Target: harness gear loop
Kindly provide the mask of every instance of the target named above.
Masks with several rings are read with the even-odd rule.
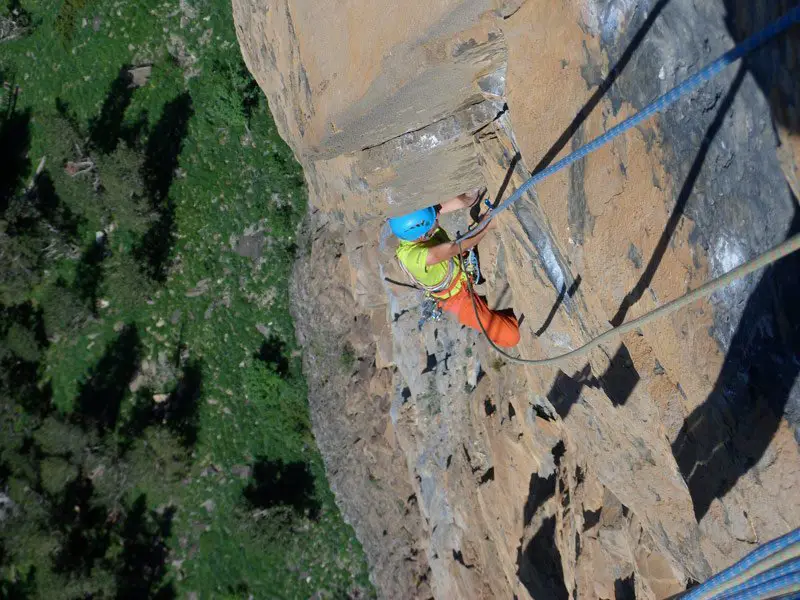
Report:
[[[454,282],[455,276],[455,262],[452,258],[448,262],[448,272],[444,279],[439,283],[434,286],[427,286],[416,279],[407,267],[398,259],[399,265],[414,287],[423,291],[423,297],[420,306],[420,318],[418,322],[418,329],[420,332],[427,321],[438,321],[442,318],[443,314],[439,301],[434,294],[443,292],[451,288]]]

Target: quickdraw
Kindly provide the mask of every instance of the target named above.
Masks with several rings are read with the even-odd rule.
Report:
[[[420,314],[421,316],[418,322],[418,329],[420,332],[428,321],[438,322],[443,317],[443,312],[437,300],[431,296],[426,294],[420,306]]]
[[[464,264],[466,273],[474,282],[479,283],[481,279],[481,275],[480,270],[477,253],[475,252],[474,247],[468,250],[466,259]]]

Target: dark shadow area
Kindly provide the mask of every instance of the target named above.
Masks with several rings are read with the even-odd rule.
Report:
[[[773,119],[794,133],[800,132],[800,66],[796,58],[800,53],[800,28],[797,24],[775,41],[771,42],[763,49],[750,55],[744,65],[755,79],[770,107]],[[787,13],[792,8],[797,7],[797,0],[723,0],[726,11],[725,23],[733,39],[738,43],[758,32]]]
[[[9,577],[4,577],[0,576],[0,598],[11,600],[26,600],[36,598],[36,577],[37,571],[35,567],[31,567],[23,577],[22,573],[15,573]],[[5,566],[1,562],[0,567]]]
[[[403,405],[404,404],[412,397],[412,393],[409,387],[405,386],[401,392],[401,397],[403,401]]]
[[[4,217],[10,200],[24,184],[25,180],[30,173],[30,163],[28,155],[31,139],[30,129],[31,117],[30,109],[18,111],[16,107],[18,92],[16,85],[9,83],[9,88],[0,91],[3,104],[0,108],[0,151],[0,212],[0,218]]]
[[[556,476],[554,472],[547,478],[540,477],[537,472],[533,472],[530,479],[528,496],[523,509],[524,525],[526,528],[530,523],[537,510],[549,499],[554,496],[556,489]]]
[[[746,72],[744,68],[740,67],[717,111],[715,118],[708,128],[677,198],[666,225],[642,274],[634,287],[625,297],[616,313],[610,321],[612,326],[617,327],[623,323],[630,308],[638,302],[651,284],[675,231],[680,223],[688,202],[692,196],[695,185],[702,170],[709,150],[726,117],[743,82]]]
[[[501,202],[516,168],[521,159],[521,153],[516,153],[512,158],[503,181],[498,190],[496,198],[492,204],[492,208],[497,207]]]
[[[80,472],[77,477],[66,486],[60,498],[54,502],[51,514],[51,524],[61,535],[61,544],[53,559],[53,570],[58,573],[66,573],[78,576],[89,577],[96,563],[103,560],[111,542],[111,524],[108,520],[106,508],[93,502],[94,488],[91,480]]]
[[[554,600],[567,600],[569,595],[565,585],[560,553],[556,545],[555,534],[555,516],[545,519],[537,532],[525,548],[518,550],[518,577],[533,598],[546,598]]]
[[[486,416],[491,416],[497,411],[497,407],[493,404],[489,398],[484,399],[484,408]]]
[[[23,304],[8,307],[0,304],[0,396],[20,405],[29,415],[44,416],[52,409],[51,404],[52,390],[49,383],[43,386],[39,385],[41,359],[49,344],[45,330],[42,309],[27,302]]]
[[[141,342],[135,325],[128,325],[108,346],[104,354],[92,370],[87,380],[82,386],[78,397],[75,402],[73,416],[83,428],[95,427],[101,435],[115,428],[119,417],[121,403],[127,393],[129,384],[138,370],[141,358]]]
[[[177,436],[183,446],[188,448],[193,447],[197,440],[199,429],[199,402],[202,392],[202,364],[198,361],[192,361],[183,368],[181,377],[175,390],[166,401],[154,407],[153,414],[156,421],[164,424],[173,434]]]
[[[571,286],[567,289],[566,284],[563,285],[555,302],[542,325],[534,334],[537,338],[544,334],[551,324],[558,310],[567,296],[572,298],[579,288],[582,281],[581,275],[578,275],[573,282]]]
[[[254,508],[265,509],[282,506],[291,508],[296,514],[306,514],[309,518],[314,519],[318,517],[321,506],[315,495],[315,485],[314,478],[307,463],[301,462],[294,462],[272,461],[262,457],[255,462],[253,469],[253,480],[244,490],[243,494],[248,503]]]
[[[794,429],[797,438],[800,421],[800,390],[793,389],[800,370],[800,255],[794,253],[764,271],[746,304],[719,375],[708,398],[688,416],[672,446],[673,454],[690,491],[698,521],[706,514],[712,501],[728,493],[740,477],[751,469],[762,457],[785,415]],[[800,233],[800,211],[795,197],[795,213],[787,237]]]
[[[599,388],[599,381],[591,374],[591,365],[585,364],[581,371],[576,371],[571,377],[559,369],[559,371],[551,388],[547,395],[548,400],[562,419],[566,418],[573,405],[577,402],[584,387]]]
[[[545,154],[533,170],[533,175],[548,167],[569,142],[610,89],[619,77],[649,32],[656,20],[670,0],[659,0],[651,9],[645,20],[605,79],[600,84],[583,107],[579,111],[572,121],[561,135]]]
[[[271,368],[276,373],[282,377],[286,377],[289,373],[289,362],[286,356],[287,353],[286,344],[277,336],[271,333],[270,337],[263,342],[258,352],[253,357],[263,362]]]
[[[162,116],[151,131],[145,149],[145,158],[142,170],[142,175],[147,196],[151,207],[158,216],[135,251],[135,256],[144,263],[146,271],[155,281],[164,281],[166,277],[167,263],[173,242],[174,234],[174,206],[168,196],[179,162],[179,158],[189,127],[189,121],[194,113],[191,97],[186,91],[165,105]]]
[[[602,507],[596,510],[592,511],[583,511],[583,531],[587,531],[599,523],[602,511]]]
[[[75,289],[81,298],[87,302],[89,309],[96,315],[99,288],[103,278],[103,267],[102,263],[108,252],[105,238],[99,241],[93,241],[83,253],[76,268],[75,281]]]
[[[566,448],[564,443],[561,439],[551,450],[554,459],[554,463],[556,467],[560,466],[561,460],[566,453]]]
[[[453,559],[460,564],[469,570],[474,568],[474,565],[466,563],[464,559],[463,554],[460,550],[452,550]]]
[[[70,104],[59,97],[56,97],[55,102],[55,108],[59,115],[70,127],[77,137],[84,140],[88,135],[84,130],[74,112],[70,108]]]
[[[89,141],[92,147],[105,154],[110,154],[117,148],[119,141],[123,136],[123,123],[126,111],[132,100],[134,88],[130,71],[131,65],[123,65],[118,74],[110,86],[100,112],[98,116],[89,120]]]
[[[53,179],[47,170],[43,170],[36,179],[35,186],[31,193],[37,208],[42,217],[62,235],[68,239],[75,240],[77,237],[80,220],[62,200],[57,193]]]
[[[191,96],[188,92],[184,92],[165,105],[161,116],[149,135],[148,142],[145,148],[145,160],[142,173],[148,195],[155,209],[160,209],[159,204],[166,199],[174,177],[174,173],[179,164],[179,158],[188,130],[189,122],[194,113]]]
[[[245,83],[239,91],[242,99],[242,108],[246,119],[249,122],[264,96],[263,92],[245,65],[242,62],[239,66],[239,79]]]
[[[551,389],[548,393],[547,398],[562,419],[566,417],[572,407],[579,399],[584,387],[597,389],[601,387],[614,406],[623,405],[631,395],[640,378],[633,364],[630,354],[625,345],[621,344],[612,358],[606,371],[598,378],[592,375],[591,368],[588,363],[579,371],[570,376],[559,370]]]
[[[150,390],[144,390],[123,429],[125,438],[121,445],[123,452],[129,450],[134,440],[140,437],[147,428],[153,426],[164,426],[178,439],[183,447],[189,449],[196,444],[199,432],[199,403],[202,392],[202,362],[195,360],[182,367],[182,374],[174,391],[163,402],[156,402]]]
[[[624,404],[630,396],[641,378],[634,367],[632,359],[626,346],[623,343],[618,349],[605,373],[600,377],[600,383],[603,390],[615,407]]]
[[[614,584],[615,596],[615,600],[636,600],[635,573],[631,573],[628,577],[617,579]]]
[[[479,479],[479,485],[483,485],[489,482],[494,481],[495,477],[495,471],[494,467],[490,467]]]
[[[428,353],[426,356],[426,365],[425,369],[420,374],[425,374],[436,370],[438,364],[438,360],[435,354]]]
[[[172,582],[164,583],[168,573],[169,549],[167,543],[170,538],[175,508],[170,506],[160,512],[148,510],[146,496],[142,493],[135,501],[128,512],[121,532],[122,548],[115,574],[117,591],[114,597],[118,600],[138,600],[142,599],[173,600],[176,595]]]

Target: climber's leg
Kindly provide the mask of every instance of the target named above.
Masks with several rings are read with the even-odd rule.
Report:
[[[483,299],[475,294],[475,299],[480,319],[490,338],[497,346],[510,347],[516,346],[520,340],[518,320],[513,316],[490,310]],[[443,310],[456,314],[460,323],[473,329],[480,331],[480,325],[477,321],[469,293],[465,286],[458,294],[442,302]]]

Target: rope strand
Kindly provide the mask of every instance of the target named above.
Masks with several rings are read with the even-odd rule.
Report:
[[[522,197],[527,190],[544,179],[580,160],[656,114],[662,112],[678,100],[712,79],[728,66],[757,49],[767,42],[788,30],[794,24],[800,22],[800,4],[782,17],[720,57],[700,71],[660,97],[642,110],[549,167],[533,175],[526,181],[507,199],[494,208],[491,216],[487,218],[477,227],[458,237],[456,241],[462,242],[476,235],[486,227],[491,220]]]
[[[601,344],[647,324],[656,319],[674,312],[699,299],[707,296],[737,280],[770,265],[800,249],[800,233],[786,240],[779,245],[721,276],[707,282],[698,288],[642,316],[603,333],[576,349],[558,356],[545,359],[528,359],[512,355],[500,348],[491,340],[480,318],[474,296],[475,292],[471,280],[467,277],[468,289],[473,308],[481,330],[494,350],[513,363],[540,366],[550,366],[562,363],[585,355]],[[456,241],[461,251],[461,240]]]

